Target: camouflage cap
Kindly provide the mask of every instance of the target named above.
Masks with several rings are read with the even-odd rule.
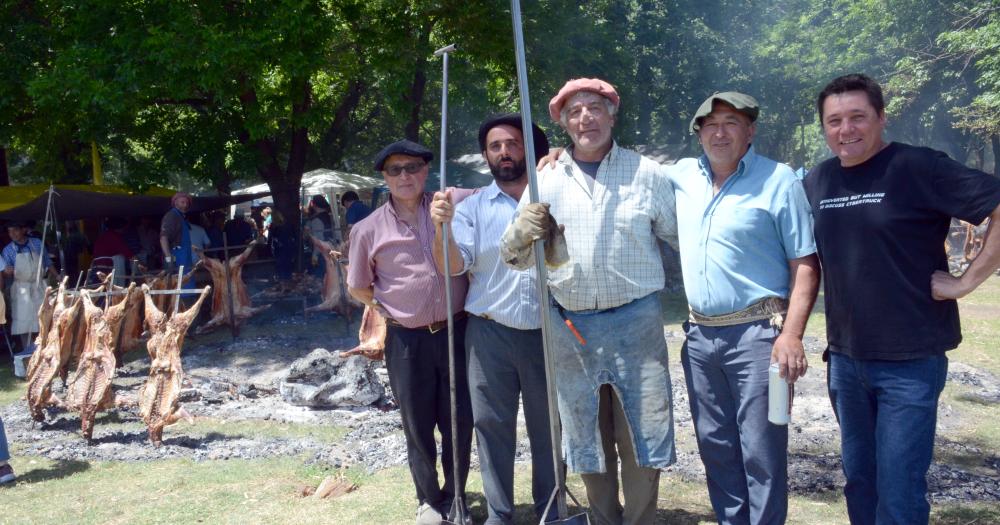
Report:
[[[745,94],[733,91],[712,94],[699,106],[690,123],[690,132],[697,133],[700,128],[701,121],[712,112],[714,102],[717,101],[723,102],[731,106],[738,111],[745,114],[749,118],[751,122],[755,122],[759,114],[759,103],[752,97]]]

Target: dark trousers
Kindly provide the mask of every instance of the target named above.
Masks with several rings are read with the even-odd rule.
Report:
[[[686,339],[681,354],[693,421],[701,459],[704,464],[709,495],[718,523],[725,525],[779,525],[785,523],[787,514],[787,454],[788,426],[768,422],[768,374],[773,343],[780,332],[765,320],[717,327],[685,323]]]
[[[555,485],[541,330],[521,330],[508,327],[492,320],[470,316],[466,336],[466,347],[469,354],[469,379],[483,488],[488,507],[487,525],[506,525],[514,522],[514,464],[517,441],[517,417],[520,397],[523,401],[524,415],[532,456],[532,492],[536,515],[540,517]]]
[[[452,446],[458,447],[459,477],[458,484],[463,495],[469,468],[472,434],[472,417],[467,378],[467,366],[464,346],[466,319],[456,321],[454,332],[458,436],[454,441],[451,433],[448,340],[446,328],[432,334],[426,329],[409,329],[397,326],[387,326],[385,357],[391,387],[399,407],[407,446],[408,462],[419,502],[439,507],[443,504],[450,504],[455,495],[455,487]],[[443,488],[439,483],[436,469],[437,451],[434,435],[435,426],[441,434],[442,452],[442,465],[445,479]]]

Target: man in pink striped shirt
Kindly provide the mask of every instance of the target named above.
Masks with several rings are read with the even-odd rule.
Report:
[[[458,435],[454,440],[451,435],[445,278],[436,268],[432,252],[435,230],[428,211],[433,193],[424,191],[431,151],[411,141],[402,140],[386,146],[376,157],[374,170],[381,171],[391,198],[351,229],[347,282],[349,293],[360,301],[377,309],[387,320],[385,359],[391,387],[399,407],[407,445],[408,461],[419,503],[415,523],[437,525],[448,514],[457,489],[463,494],[469,467],[472,433],[472,417],[466,373],[464,300],[468,284],[464,275],[451,278],[452,306],[455,323],[454,330]],[[441,434],[444,487],[439,485],[436,467],[435,426]],[[453,480],[452,446],[458,447],[461,480]],[[456,203],[474,191],[452,188],[452,198]]]

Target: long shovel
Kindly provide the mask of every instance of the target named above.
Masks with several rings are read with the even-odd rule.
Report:
[[[554,377],[555,372],[550,339],[552,334],[547,283],[547,273],[544,256],[544,240],[536,240],[533,248],[537,274],[543,348],[546,374],[546,382],[553,462],[556,485],[540,520],[540,524],[590,525],[589,516],[583,512],[570,516],[567,507],[566,498],[567,494],[579,508],[579,503],[566,486],[564,471],[562,463],[561,431]],[[522,121],[522,129],[529,133],[532,125],[520,5],[519,0],[512,0],[511,2]],[[529,178],[529,195],[531,203],[539,202],[539,193],[537,181],[536,162],[533,140],[524,140],[526,162]],[[550,521],[545,521],[554,504],[557,511],[557,518]]]
[[[454,498],[449,515],[444,522],[453,525],[465,525],[467,519],[466,510],[459,487],[461,485],[458,446],[457,399],[454,334],[454,321],[452,311],[449,250],[448,251],[450,227],[445,223],[442,228],[442,235],[445,275],[444,275],[447,317],[447,330],[449,365],[450,417],[452,444],[453,478]],[[448,63],[449,53],[455,51],[456,45],[452,44],[437,50],[434,55],[443,57],[441,132],[440,151],[440,192],[446,192],[446,180],[447,103],[448,87]]]

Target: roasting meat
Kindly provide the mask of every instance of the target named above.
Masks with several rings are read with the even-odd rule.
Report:
[[[145,280],[151,290],[155,291],[172,290],[177,288],[177,272],[169,274],[168,275],[165,271]],[[165,312],[168,316],[172,314],[172,306],[174,298],[178,296],[164,294],[154,296],[153,302],[161,312]],[[195,272],[202,263],[198,262],[188,272],[184,274],[183,283],[188,283],[193,277]]]
[[[112,280],[113,276],[105,276],[102,272],[98,272],[98,276],[104,281],[104,289],[111,289],[117,293],[108,297],[111,305],[117,305],[123,301],[127,303],[125,307],[125,315],[117,326],[110,327],[115,335],[113,349],[116,361],[116,366],[120,367],[124,364],[123,359],[124,354],[138,349],[142,344],[144,299],[141,289],[137,287],[122,287],[113,285]],[[162,274],[152,279],[153,281],[163,278]],[[172,280],[176,281],[176,277]]]
[[[39,331],[36,336],[35,342],[36,350],[31,356],[28,362],[27,369],[27,377],[31,377],[33,369],[37,366],[40,356],[39,350],[43,348],[47,345],[47,340],[51,326],[55,307],[58,294],[56,289],[48,286],[45,291],[43,301],[39,309],[38,315],[39,319]],[[64,289],[68,278],[64,278],[59,289]]]
[[[359,345],[352,349],[341,353],[341,356],[361,355],[373,360],[380,360],[384,359],[384,354],[386,334],[386,323],[384,318],[374,309],[369,306],[366,306],[363,313],[361,325],[359,332]]]
[[[115,359],[113,349],[115,338],[115,327],[119,326],[125,314],[127,301],[102,309],[93,304],[88,290],[81,291],[87,335],[83,350],[76,369],[69,382],[66,403],[67,407],[80,413],[82,435],[89,441],[92,437],[94,421],[98,412],[114,406],[114,397],[111,384],[115,374]],[[135,287],[133,283],[129,288],[129,293]]]
[[[80,311],[80,298],[68,306],[65,287],[66,283],[65,278],[51,301],[51,321],[45,338],[39,338],[45,341],[45,345],[37,349],[29,362],[27,400],[32,418],[37,421],[45,421],[44,407],[63,404],[51,391],[51,383],[69,358],[73,327],[77,321]],[[49,289],[46,293],[46,302],[49,302]]]
[[[179,404],[179,396],[183,375],[182,364],[180,356],[186,333],[205,299],[211,291],[211,287],[206,287],[193,306],[170,317],[163,311],[156,307],[149,292],[149,287],[142,285],[145,301],[145,320],[150,329],[150,338],[147,343],[152,359],[148,379],[139,394],[139,407],[141,416],[148,427],[150,441],[155,445],[161,444],[163,428],[183,418],[191,420],[190,416]]]
[[[305,309],[307,312],[333,310],[350,320],[353,309],[360,308],[361,304],[348,295],[344,281],[345,271],[342,267],[340,261],[343,257],[343,253],[335,248],[331,243],[312,237],[311,241],[316,250],[323,254],[325,266],[325,273],[322,290],[322,303]]]
[[[195,333],[203,333],[222,324],[230,324],[230,308],[232,308],[232,321],[237,326],[248,318],[261,311],[270,307],[270,305],[255,308],[251,306],[251,300],[247,292],[246,286],[241,277],[243,266],[251,255],[256,244],[251,242],[242,253],[224,262],[216,259],[204,257],[200,260],[204,267],[210,273],[213,283],[214,290],[211,310],[212,318],[198,329]],[[228,285],[226,265],[228,265]],[[231,300],[227,294],[232,293]]]

